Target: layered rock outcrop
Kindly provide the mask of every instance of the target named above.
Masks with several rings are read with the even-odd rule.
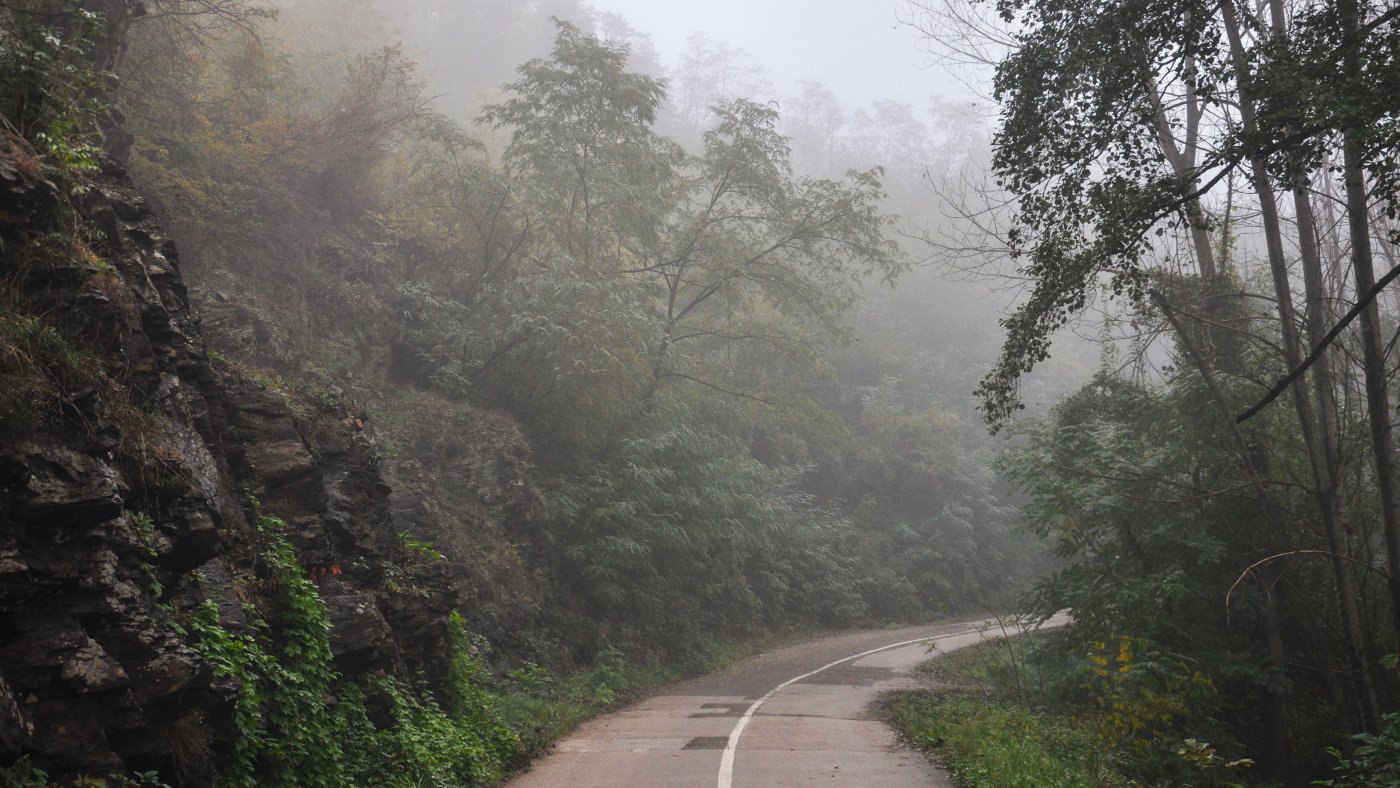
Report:
[[[53,401],[36,410],[49,416],[39,423],[5,425],[10,438],[0,449],[0,707],[0,750],[28,754],[58,774],[157,767],[177,748],[206,748],[229,691],[217,685],[208,667],[170,625],[163,584],[219,558],[223,535],[246,529],[246,519],[225,478],[222,441],[229,428],[222,393],[186,303],[175,251],[115,164],[110,163],[80,202],[92,258],[35,263],[5,272],[29,303],[60,318],[66,335],[87,343],[93,379],[112,381],[116,388],[68,390],[57,380],[37,395]],[[12,247],[53,229],[45,211],[8,226]]]
[[[79,344],[92,379],[113,384],[73,389],[50,380],[35,386],[42,405],[6,413],[34,413],[36,418],[4,425],[0,449],[0,766],[23,755],[55,777],[157,769],[171,783],[202,784],[210,781],[208,750],[229,721],[238,685],[216,675],[181,633],[180,618],[208,598],[216,601],[224,627],[245,628],[243,589],[260,575],[254,520],[263,512],[282,519],[300,562],[317,582],[332,624],[330,642],[341,674],[376,672],[433,676],[442,669],[448,613],[470,602],[471,593],[453,561],[405,540],[405,512],[416,524],[418,507],[393,499],[363,417],[332,397],[305,402],[251,370],[211,359],[181,276],[177,250],[117,163],[108,160],[78,204],[89,256],[41,264],[2,263],[13,288]],[[53,232],[52,207],[61,203],[51,184],[0,161],[0,187],[7,248],[17,248]],[[523,489],[524,464],[514,457],[499,472],[518,476],[492,483]],[[25,372],[11,364],[4,382],[18,386]]]

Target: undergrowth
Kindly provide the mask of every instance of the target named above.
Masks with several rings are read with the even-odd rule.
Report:
[[[520,738],[522,760],[539,753],[584,720],[629,700],[641,691],[677,680],[683,675],[677,668],[659,665],[640,665],[627,661],[620,652],[610,648],[600,653],[591,668],[571,673],[559,673],[534,664],[527,664],[496,680],[500,712]]]
[[[160,778],[158,772],[148,771],[131,774],[81,775],[69,783],[77,788],[169,788]],[[54,784],[46,771],[34,765],[27,756],[23,756],[7,767],[0,767],[0,788],[49,788]]]
[[[259,520],[265,576],[249,584],[248,632],[233,632],[221,625],[217,606],[209,601],[185,618],[184,630],[218,675],[239,682],[238,698],[222,761],[216,765],[219,785],[231,786],[347,786],[479,785],[498,783],[519,752],[519,738],[495,709],[493,696],[485,689],[486,670],[469,650],[464,623],[455,616],[450,689],[445,707],[426,689],[411,687],[396,678],[378,675],[352,681],[333,671],[326,608],[307,572],[299,565],[279,519],[261,516]],[[387,720],[379,719],[374,710],[387,710]]]
[[[82,200],[92,189],[92,175],[100,169],[97,118],[106,109],[97,90],[108,76],[94,69],[89,56],[102,20],[87,9],[60,16],[35,3],[6,6],[0,37],[0,162],[18,178],[17,192],[8,195],[4,227],[0,227],[0,372],[0,440],[19,440],[36,431],[81,428],[92,434],[112,426],[119,450],[145,464],[156,443],[154,417],[138,403],[121,375],[108,367],[101,341],[72,304],[83,296],[110,303],[115,311],[130,307],[125,284],[111,262],[99,253],[102,234],[84,214]]]
[[[1233,786],[1254,782],[1249,759],[1230,759],[1204,738],[1180,737],[1170,741],[1161,733],[1148,756],[1121,732],[1126,724],[1143,736],[1159,734],[1147,724],[1159,708],[1126,690],[1111,694],[1108,705],[1085,702],[1083,696],[1100,691],[1107,675],[1128,684],[1145,669],[1126,641],[1106,651],[1108,644],[1076,659],[1073,640],[1061,632],[1046,635],[1003,638],[952,652],[923,665],[919,671],[943,684],[940,688],[898,693],[889,697],[888,708],[893,721],[909,741],[938,759],[960,786],[1089,786],[1170,785]]]
[[[262,576],[244,583],[246,630],[237,633],[221,623],[217,604],[209,601],[182,617],[181,631],[210,663],[218,677],[235,680],[239,686],[232,726],[218,750],[224,754],[215,765],[219,786],[450,786],[495,784],[584,719],[628,701],[642,691],[682,677],[682,671],[674,666],[632,663],[614,648],[604,649],[589,669],[564,674],[529,664],[494,678],[480,659],[481,645],[458,614],[450,618],[449,684],[442,696],[394,677],[379,675],[350,679],[333,670],[326,609],[313,582],[296,558],[279,519],[259,516]],[[766,642],[757,639],[743,643],[711,646],[693,660],[695,671],[718,666],[760,649]]]
[[[1051,786],[1116,786],[1129,784],[1096,756],[1096,738],[1068,717],[1036,712],[1017,704],[988,703],[987,698],[966,691],[929,690],[903,693],[892,699],[891,708],[897,726],[918,747],[936,755],[960,786],[996,786],[1036,788]]]
[[[1068,714],[1051,711],[1037,701],[1045,696],[1044,676],[1030,667],[1030,639],[1021,637],[1000,639],[954,651],[926,664],[921,670],[946,685],[942,688],[898,693],[890,696],[888,708],[896,726],[912,744],[937,758],[959,786],[1119,786],[1131,784],[1105,755],[1095,726]]]

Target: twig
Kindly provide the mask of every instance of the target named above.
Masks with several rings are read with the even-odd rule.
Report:
[[[1313,549],[1301,549],[1272,555],[1262,559],[1245,568],[1231,586],[1227,593],[1225,602],[1228,620],[1231,596],[1240,583],[1248,576],[1253,575],[1255,569],[1279,559],[1297,556],[1316,555],[1339,558],[1362,567],[1379,575],[1389,582],[1389,576],[1383,569],[1344,555],[1339,556],[1329,551]]]

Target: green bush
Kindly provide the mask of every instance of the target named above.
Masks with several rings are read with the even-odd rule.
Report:
[[[1171,724],[1194,693],[1192,677],[1180,678],[1175,665],[1154,665],[1162,656],[1136,649],[1135,641],[1093,644],[1086,661],[1077,632],[1061,630],[1046,635],[1005,638],[963,649],[929,662],[920,669],[957,688],[898,694],[889,703],[896,724],[913,743],[938,757],[963,785],[1038,786],[1192,785],[1229,787],[1254,778],[1252,761],[1221,754],[1239,749],[1232,741],[1219,745],[1179,733]]]
[[[428,691],[416,692],[392,677],[371,677],[363,685],[342,678],[332,669],[326,610],[314,584],[297,561],[279,519],[259,517],[267,577],[256,584],[257,605],[249,605],[250,633],[233,633],[220,625],[216,603],[207,602],[187,616],[182,628],[220,677],[238,679],[240,687],[225,757],[218,767],[218,784],[230,786],[472,785],[497,783],[520,752],[519,738],[496,710],[496,700],[486,689],[487,673],[475,656],[462,618],[453,615],[447,710]],[[393,722],[383,729],[372,723],[366,708],[367,693],[386,701]]]
[[[7,5],[0,19],[0,112],[8,125],[40,153],[46,176],[62,178],[71,173],[95,170],[98,150],[91,137],[101,105],[94,97],[103,76],[93,68],[90,55],[101,18],[86,9],[58,15],[40,8],[31,11],[24,6],[35,3]]]
[[[1384,725],[1379,734],[1364,733],[1353,737],[1359,744],[1349,758],[1334,746],[1327,749],[1336,760],[1337,777],[1316,783],[1318,785],[1339,788],[1375,788],[1400,784],[1400,712],[1393,712],[1384,716]]]
[[[249,606],[250,633],[232,633],[220,625],[217,605],[210,600],[195,610],[183,624],[196,649],[209,661],[217,676],[239,680],[240,688],[225,758],[218,766],[220,784],[240,786],[279,785],[342,785],[343,777],[340,726],[325,711],[325,700],[336,677],[331,667],[327,612],[314,586],[296,560],[291,545],[281,533],[282,523],[274,518],[259,517],[260,530],[266,542],[264,556],[269,575],[263,586],[265,611]]]
[[[365,692],[352,685],[341,689],[335,721],[343,730],[347,744],[343,785],[378,786],[455,786],[495,784],[501,780],[514,755],[517,738],[496,719],[458,719],[440,708],[429,693],[419,697],[390,678],[372,680],[371,688],[388,697],[393,724],[385,729],[374,726],[365,710]]]

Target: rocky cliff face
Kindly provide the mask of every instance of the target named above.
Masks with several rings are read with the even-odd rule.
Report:
[[[10,294],[38,318],[13,317],[14,326],[51,322],[75,347],[72,375],[53,374],[0,353],[0,388],[9,387],[12,402],[0,409],[0,478],[0,765],[24,754],[55,777],[155,769],[171,782],[207,783],[208,748],[229,720],[237,687],[214,673],[180,633],[179,617],[208,598],[217,602],[224,627],[244,628],[245,589],[261,572],[252,522],[261,511],[282,518],[302,566],[316,579],[331,620],[336,669],[347,675],[378,671],[434,677],[441,668],[448,612],[474,601],[461,545],[427,549],[404,535],[406,524],[424,522],[421,500],[390,493],[362,416],[332,398],[300,398],[244,369],[211,359],[180,273],[177,250],[118,165],[109,160],[79,202],[79,216],[56,217],[59,195],[12,154],[0,154],[0,198],[6,256],[0,264]],[[491,490],[512,490],[509,501],[476,501],[483,506],[529,514],[526,465],[517,451],[490,466]],[[9,253],[51,241],[57,228],[81,236],[83,253],[51,259]]]
[[[0,709],[0,744],[7,751],[28,753],[59,771],[98,772],[154,763],[168,755],[173,737],[205,742],[223,699],[208,668],[171,629],[155,585],[206,566],[231,587],[227,560],[219,564],[224,538],[248,527],[226,477],[225,440],[233,428],[217,374],[210,365],[186,302],[175,251],[115,166],[110,164],[83,199],[82,212],[99,237],[90,239],[91,260],[36,261],[7,275],[21,277],[13,286],[41,310],[63,316],[64,334],[89,340],[103,367],[96,379],[109,379],[126,390],[43,391],[54,400],[41,423],[6,425],[15,437],[0,448]],[[10,227],[11,247],[34,242],[55,223],[48,210],[36,209]],[[10,199],[59,203],[50,185],[37,178],[21,178],[9,186]],[[138,405],[131,409],[112,407],[113,396]]]

